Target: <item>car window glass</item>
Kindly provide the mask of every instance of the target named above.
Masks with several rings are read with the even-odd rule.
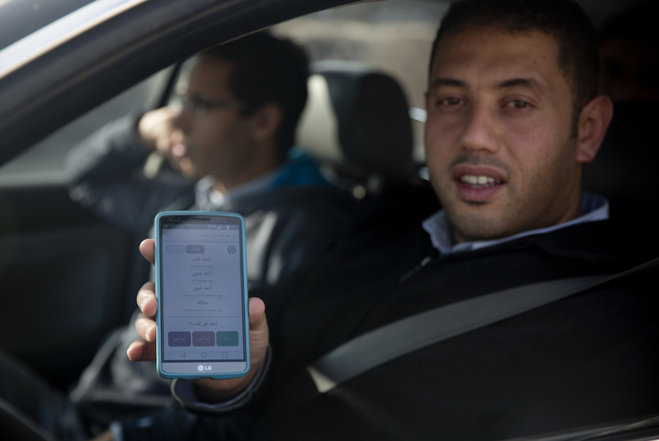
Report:
[[[86,137],[105,124],[131,112],[140,112],[152,107],[158,98],[165,84],[168,70],[164,70],[127,90],[115,97],[81,116],[36,144],[0,168],[0,184],[32,184],[50,182],[64,182],[67,178],[65,167],[65,163],[67,152]]]

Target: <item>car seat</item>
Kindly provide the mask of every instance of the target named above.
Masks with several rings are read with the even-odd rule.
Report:
[[[362,198],[370,194],[380,194],[392,187],[414,183],[418,178],[419,165],[413,160],[413,135],[407,99],[398,81],[388,74],[357,62],[333,60],[318,62],[312,66],[312,74],[309,80],[309,97],[297,131],[297,145],[320,161],[328,178],[338,186],[350,190],[356,198]]]

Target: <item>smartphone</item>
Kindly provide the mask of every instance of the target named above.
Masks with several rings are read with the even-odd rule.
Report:
[[[244,375],[250,370],[249,347],[244,219],[239,214],[223,212],[168,211],[159,213],[155,218],[157,321],[157,365],[159,374],[165,378],[232,378]]]

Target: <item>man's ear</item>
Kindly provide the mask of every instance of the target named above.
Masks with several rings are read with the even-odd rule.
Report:
[[[600,94],[584,106],[580,115],[578,123],[578,138],[577,161],[581,163],[588,163],[593,161],[602,143],[608,127],[613,115],[613,104],[609,97]]]
[[[269,103],[263,105],[257,109],[251,117],[252,121],[252,134],[254,138],[260,141],[265,141],[274,139],[282,123],[283,117],[283,111],[280,106],[273,103]]]

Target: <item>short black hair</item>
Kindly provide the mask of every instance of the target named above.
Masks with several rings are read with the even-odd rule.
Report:
[[[447,33],[457,33],[473,26],[493,27],[509,33],[526,32],[536,30],[552,35],[556,39],[559,48],[558,63],[572,88],[573,96],[573,130],[576,135],[576,122],[581,111],[588,102],[597,95],[599,76],[598,33],[586,13],[576,2],[569,0],[464,0],[453,2],[442,20],[432,47],[430,62],[431,69],[440,39]]]
[[[237,99],[246,104],[242,114],[248,115],[263,105],[273,103],[279,106],[283,113],[282,122],[277,135],[277,144],[279,159],[284,160],[290,147],[294,144],[296,127],[307,100],[307,82],[309,75],[309,61],[305,50],[291,40],[274,36],[268,31],[261,31],[206,50],[201,54],[207,54],[232,63],[233,67],[228,85],[232,93]]]

